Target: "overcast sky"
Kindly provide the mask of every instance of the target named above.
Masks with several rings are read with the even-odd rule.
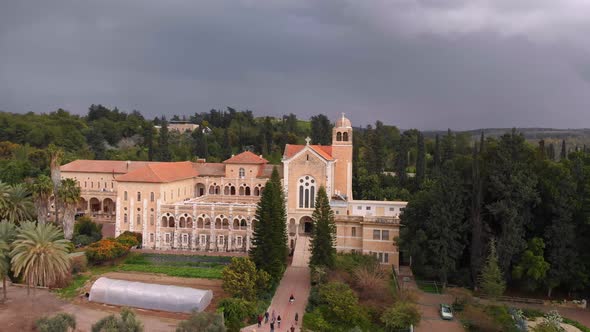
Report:
[[[253,110],[256,115],[280,115],[292,112],[303,118],[323,112],[333,119],[344,111],[356,126],[378,120],[404,128],[435,129],[468,129],[484,127],[590,127],[590,1],[584,0],[213,0],[108,0],[92,1],[66,0],[36,1],[4,1],[0,7],[0,110],[15,112],[49,112],[60,107],[82,115],[93,102],[128,110],[137,109],[149,117],[161,114],[189,114],[227,106]]]

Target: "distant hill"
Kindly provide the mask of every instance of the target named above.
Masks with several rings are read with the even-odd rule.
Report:
[[[546,144],[562,142],[561,141],[565,139],[569,148],[582,147],[585,145],[590,147],[590,128],[578,129],[536,128],[516,128],[517,131],[524,134],[526,140],[532,143],[535,143],[542,139],[545,140]],[[482,128],[484,129],[479,129],[463,131],[457,131],[454,133],[462,133],[469,134],[473,140],[478,140],[483,130],[485,137],[498,137],[504,134],[512,131],[512,128]],[[424,135],[427,137],[433,138],[437,135],[445,135],[448,131],[423,131]]]

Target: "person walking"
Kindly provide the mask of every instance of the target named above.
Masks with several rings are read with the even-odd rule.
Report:
[[[272,322],[275,322],[276,320],[276,313],[274,309],[272,311],[272,317],[271,315],[272,319]]]
[[[289,303],[293,303],[295,299],[293,294],[292,293],[289,299]]]
[[[280,330],[281,322],[281,318],[280,313],[277,318],[278,327]]]
[[[269,313],[267,310],[265,313],[265,324],[267,324],[268,323]]]
[[[298,325],[298,313],[295,313],[295,325]]]
[[[274,322],[271,322],[270,325],[270,332],[274,332]]]
[[[261,314],[259,314],[257,318],[258,323],[258,327],[261,327],[262,319],[263,319]]]
[[[295,332],[295,327],[292,325],[290,329],[291,332]]]

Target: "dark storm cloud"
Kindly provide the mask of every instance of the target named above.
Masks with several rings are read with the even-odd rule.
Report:
[[[89,2],[56,0],[52,1],[21,1],[2,5],[0,12],[0,109],[16,112],[47,112],[60,107],[83,114],[91,103],[101,103],[125,109],[138,109],[150,117],[161,114],[188,114],[226,106],[252,109],[258,114],[279,115],[292,112],[304,118],[317,113],[326,113],[332,118],[345,111],[356,124],[367,124],[378,119],[405,128],[458,128],[527,126],[590,127],[590,47],[586,32],[590,30],[590,4],[581,0],[556,1],[542,0],[488,0],[312,1],[223,1],[111,1]]]

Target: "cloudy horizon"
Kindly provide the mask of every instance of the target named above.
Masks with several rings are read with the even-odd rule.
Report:
[[[83,115],[91,104],[100,104],[128,111],[136,109],[149,118],[162,114],[188,115],[227,107],[251,110],[258,116],[294,113],[304,119],[321,112],[334,119],[344,111],[355,125],[363,126],[379,120],[403,128],[463,130],[467,129],[521,127],[590,128],[590,43],[585,32],[590,31],[590,2],[579,0],[445,0],[356,1],[352,0],[248,0],[172,1],[109,0],[91,3],[68,0],[37,2],[26,0],[3,5],[0,15],[0,110],[11,112],[50,112],[60,108]]]

